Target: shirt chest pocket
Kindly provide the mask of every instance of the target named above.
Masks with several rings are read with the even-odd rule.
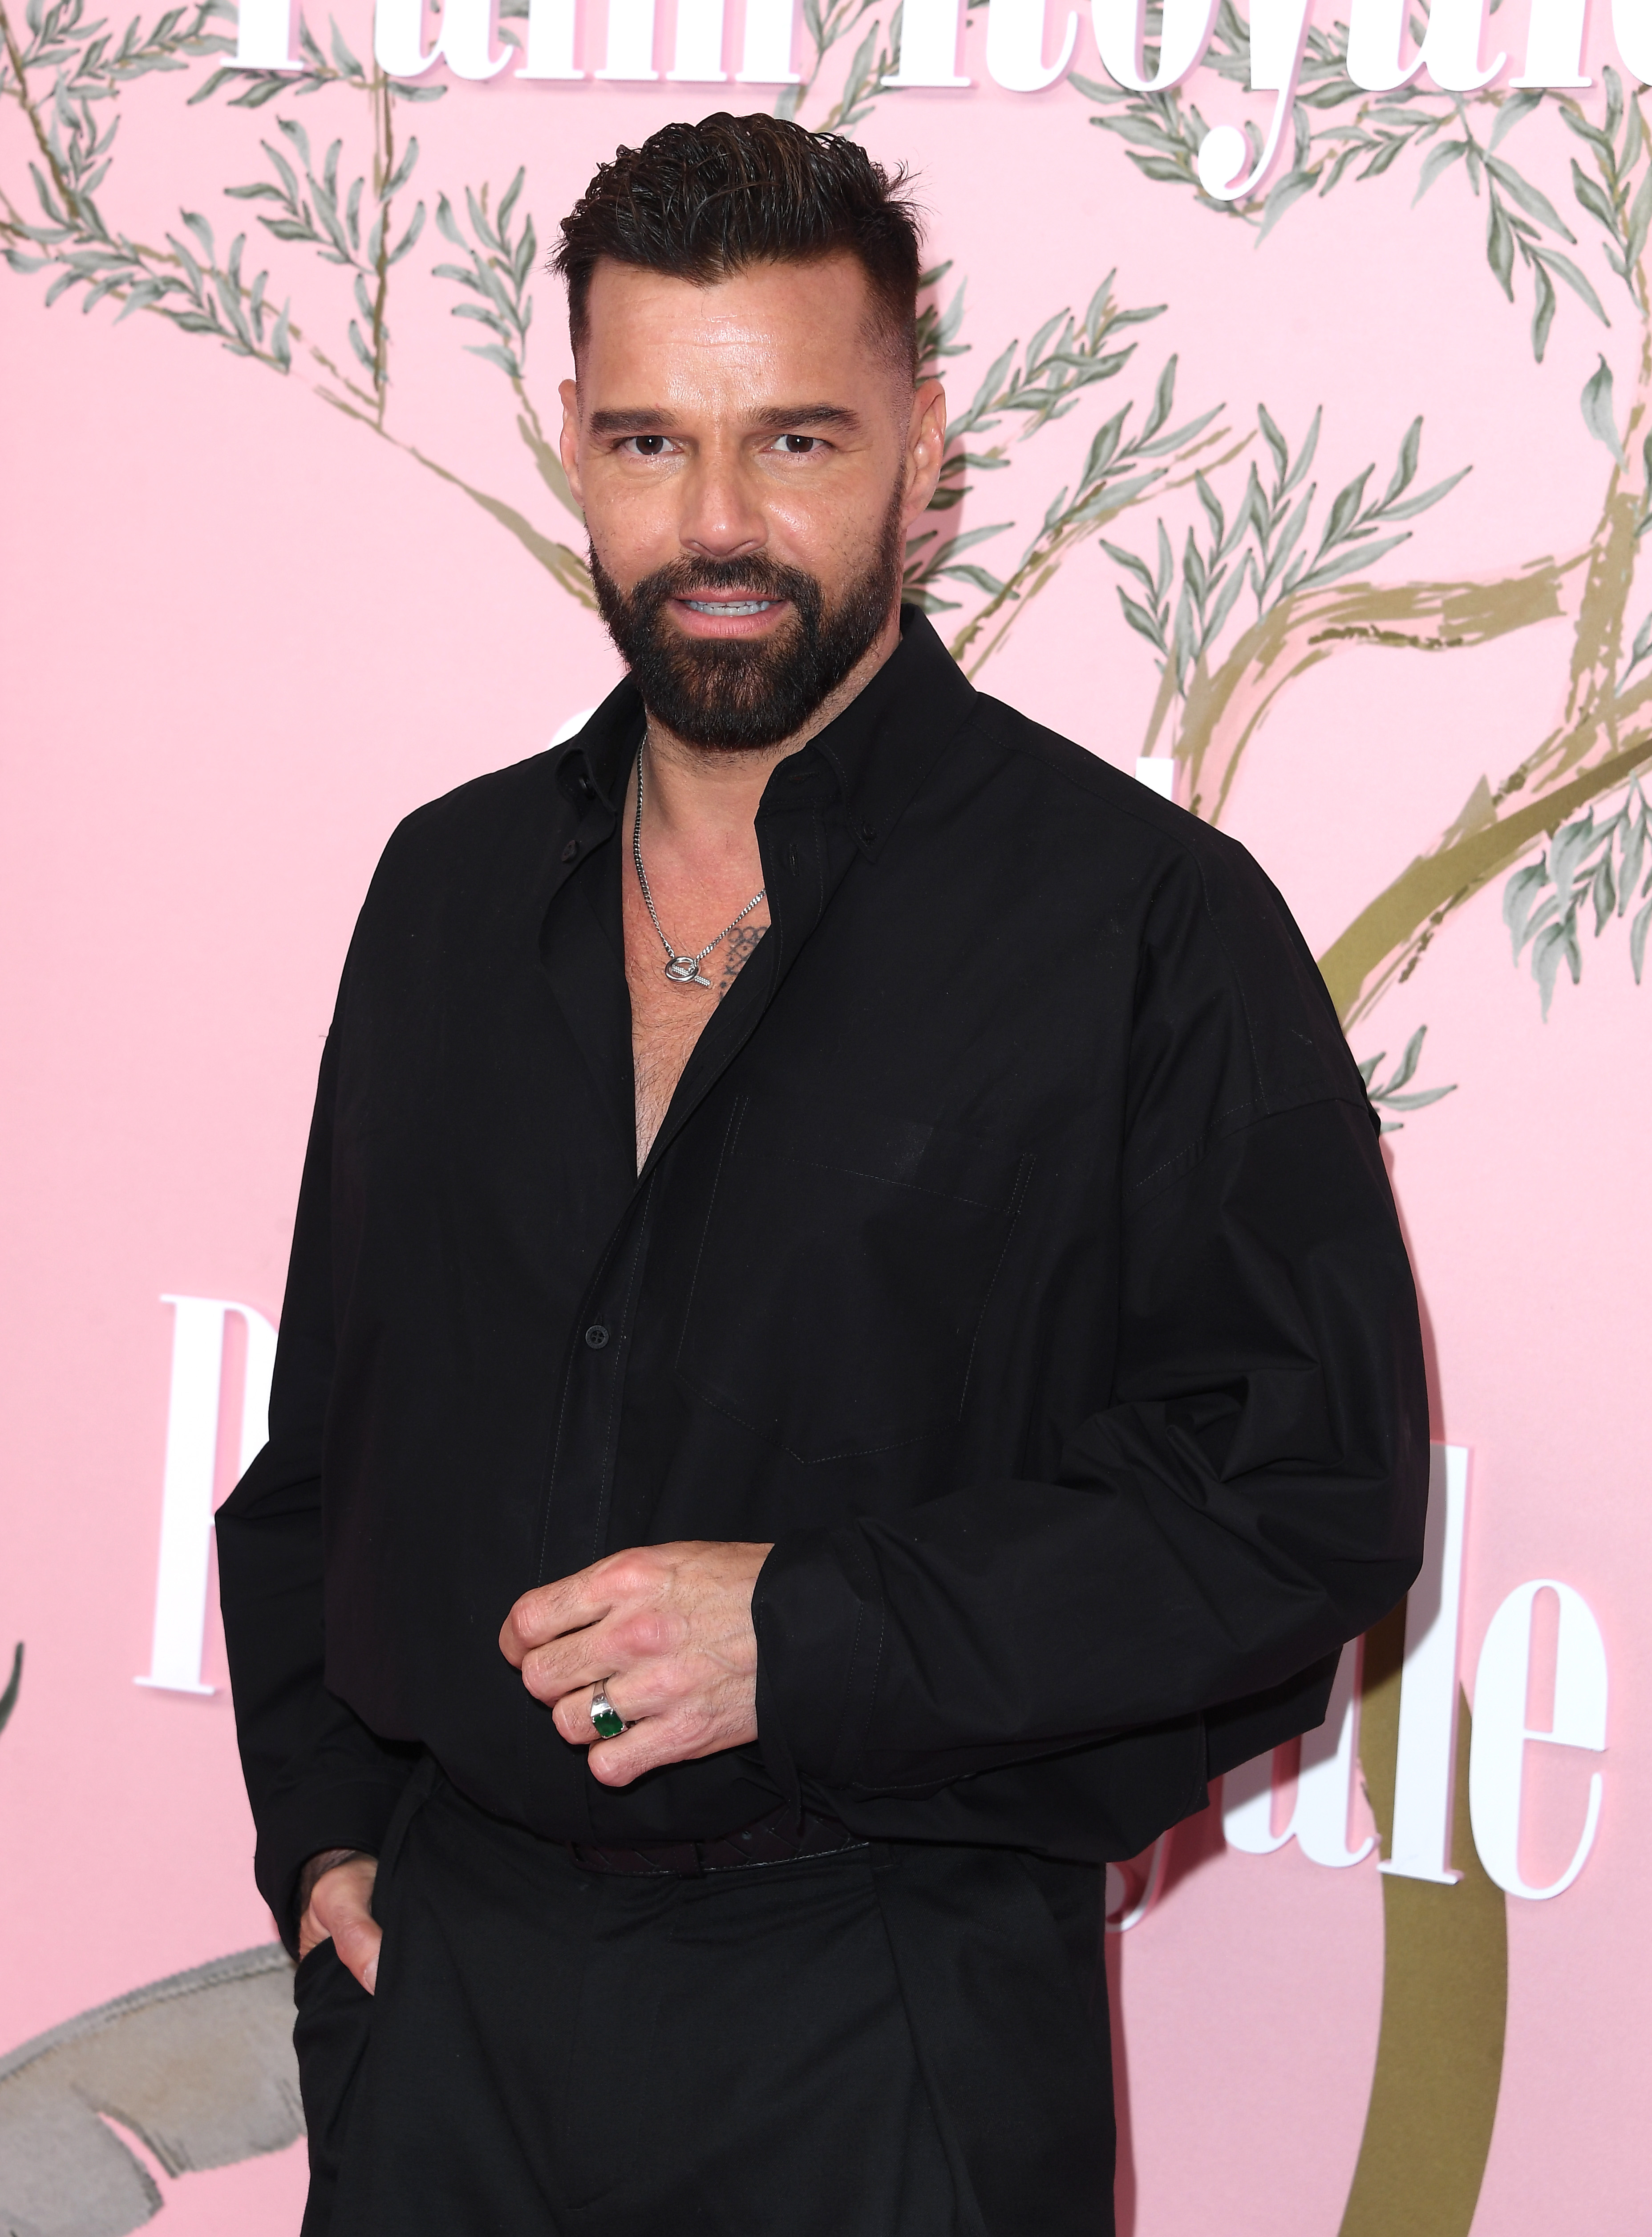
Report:
[[[731,1112],[700,1245],[676,1364],[680,1380],[695,1396],[802,1462],[829,1462],[885,1448],[951,1428],[963,1415],[980,1324],[1025,1191],[1033,1158],[941,1126],[862,1113],[832,1118],[745,1097]]]

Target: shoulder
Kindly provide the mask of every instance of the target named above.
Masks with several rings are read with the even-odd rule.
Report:
[[[977,696],[973,716],[975,729],[1017,765],[1048,813],[1058,816],[1082,844],[1127,850],[1142,881],[1155,891],[1165,886],[1195,894],[1214,907],[1243,895],[1294,929],[1283,901],[1253,856],[1241,843],[1184,810],[1090,750],[1044,727],[1002,702],[984,694]]]
[[[380,873],[417,868],[422,872],[442,861],[458,868],[472,855],[492,855],[502,848],[519,847],[530,832],[543,841],[548,820],[573,820],[576,812],[559,780],[573,741],[506,767],[476,777],[410,812],[393,829],[381,856]]]
[[[581,811],[567,767],[570,742],[479,776],[412,810],[392,829],[377,863],[359,915],[356,940],[444,923],[451,927],[495,916],[509,899],[538,892],[580,821]]]
[[[1068,841],[1105,886],[1109,863],[1129,879],[1138,949],[1133,1040],[1138,1054],[1184,1091],[1203,1074],[1210,1104],[1250,1116],[1326,1099],[1366,1103],[1363,1087],[1321,974],[1280,892],[1246,848],[1083,748],[984,696],[975,708],[977,729],[1020,769],[1038,795],[1040,814],[1060,819]]]

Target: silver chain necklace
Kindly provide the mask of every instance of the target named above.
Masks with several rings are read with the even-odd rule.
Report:
[[[700,965],[766,898],[766,887],[752,898],[728,925],[694,956],[678,953],[663,929],[653,901],[644,867],[641,846],[641,828],[643,807],[643,756],[640,749],[637,764],[636,802],[633,832],[633,854],[638,883],[648,913],[667,954],[662,974],[673,984],[683,986],[695,985],[710,990],[711,982],[700,973]]]

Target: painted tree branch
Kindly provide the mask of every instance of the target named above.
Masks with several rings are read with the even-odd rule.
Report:
[[[1563,720],[1494,788],[1484,778],[1451,826],[1357,916],[1320,960],[1345,1025],[1366,1014],[1386,987],[1410,978],[1445,921],[1492,879],[1514,868],[1524,855],[1580,810],[1622,786],[1652,758],[1652,679],[1624,689],[1625,618],[1639,544],[1652,500],[1629,471],[1638,436],[1652,440],[1652,333],[1644,274],[1636,274],[1643,329],[1636,392],[1622,435],[1609,412],[1609,375],[1604,380],[1605,411],[1594,415],[1615,456],[1596,530],[1584,555]],[[1652,475],[1652,454],[1642,445],[1649,475]]]
[[[1582,555],[1562,562],[1543,561],[1511,577],[1485,584],[1464,581],[1391,586],[1357,583],[1290,594],[1250,626],[1216,670],[1196,669],[1175,735],[1175,755],[1187,768],[1188,805],[1213,823],[1221,820],[1244,756],[1282,694],[1294,681],[1343,649],[1376,646],[1438,652],[1486,643],[1563,614],[1563,582],[1585,563]]]

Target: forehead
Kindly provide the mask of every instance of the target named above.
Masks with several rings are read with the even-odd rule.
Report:
[[[869,282],[861,264],[851,255],[835,254],[814,262],[762,262],[709,283],[698,283],[602,259],[592,274],[579,371],[582,390],[642,383],[675,390],[737,381],[744,387],[792,389],[800,376],[812,373],[811,393],[826,379],[855,383],[887,378],[887,351],[880,338]]]

